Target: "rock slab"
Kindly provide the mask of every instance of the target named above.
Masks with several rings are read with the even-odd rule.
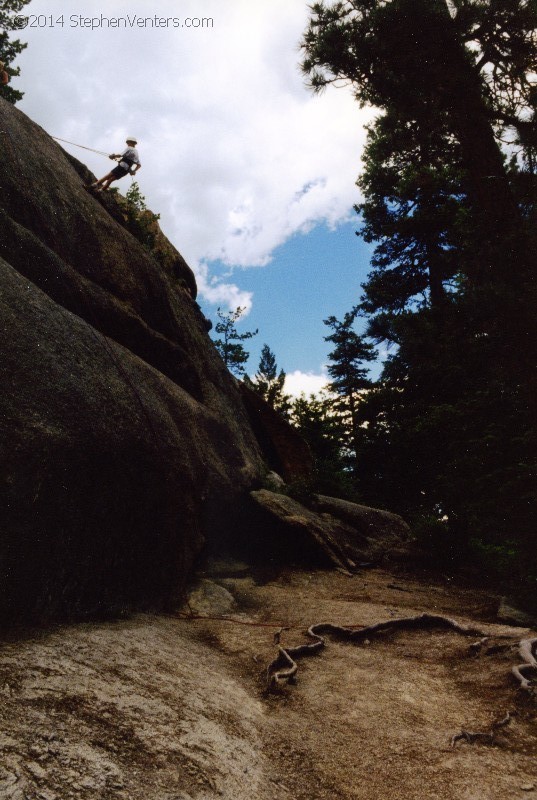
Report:
[[[0,98],[0,306],[2,323],[0,421],[0,618],[4,623],[28,617],[79,616],[173,602],[180,595],[204,540],[218,537],[232,523],[244,495],[261,480],[264,469],[262,452],[253,432],[238,389],[207,335],[206,323],[196,303],[192,272],[168,242],[159,260],[127,230],[113,196],[99,200],[83,189],[92,175],[20,111]]]

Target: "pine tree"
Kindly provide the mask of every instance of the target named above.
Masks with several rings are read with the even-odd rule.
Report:
[[[235,311],[230,311],[227,313],[222,312],[220,308],[217,309],[217,315],[220,321],[215,325],[215,332],[224,336],[220,339],[214,340],[215,346],[223,359],[225,364],[232,373],[239,377],[245,375],[245,365],[249,358],[249,354],[243,347],[242,342],[251,338],[257,334],[259,330],[238,334],[236,327],[236,322],[244,315],[245,308],[237,307]]]
[[[290,404],[290,400],[289,396],[284,394],[284,389],[286,374],[282,368],[278,373],[275,355],[270,349],[268,345],[264,343],[261,353],[258,370],[252,379],[245,375],[244,380],[249,387],[267,401],[271,407],[285,414],[289,411]]]
[[[3,0],[0,10],[0,61],[4,62],[6,71],[11,78],[18,76],[21,68],[11,66],[18,54],[27,47],[27,43],[22,43],[19,39],[11,40],[9,32],[20,29],[20,13],[31,0]],[[0,96],[14,104],[22,99],[23,93],[11,87],[10,83],[4,86],[0,86]]]
[[[531,74],[535,67],[535,33],[537,10],[532,2],[465,0],[454,4],[454,17],[445,0],[356,0],[351,3],[314,3],[309,27],[303,39],[304,58],[303,69],[316,91],[335,81],[350,82],[357,99],[418,123],[422,129],[437,127],[439,119],[459,145],[473,216],[473,229],[481,257],[468,264],[468,278],[478,286],[494,284],[517,330],[530,343],[534,338],[533,318],[529,311],[514,313],[520,285],[531,285],[537,266],[537,257],[521,224],[521,214],[506,175],[504,160],[495,138],[494,115],[499,121],[506,108],[490,108],[495,97],[503,97],[507,90],[518,99],[522,117],[530,94]],[[507,103],[512,112],[515,103]]]
[[[439,119],[437,127],[421,127],[418,122],[389,110],[369,128],[364,157],[364,169],[358,181],[365,200],[355,207],[363,222],[360,233],[365,241],[377,243],[371,263],[373,268],[364,287],[365,291],[359,310],[377,315],[376,327],[383,337],[395,342],[389,321],[404,311],[426,307],[433,308],[440,327],[447,299],[447,292],[452,291],[456,276],[463,268],[460,241],[463,230],[461,222],[466,217],[468,206],[459,146]],[[376,325],[371,320],[370,331]]]
[[[352,476],[347,467],[345,455],[345,443],[347,432],[340,415],[334,412],[334,397],[322,391],[318,396],[312,394],[307,398],[304,393],[293,401],[291,409],[291,420],[307,443],[314,457],[315,475],[312,488],[317,492],[327,495],[354,499]]]
[[[333,403],[334,412],[339,414],[347,432],[344,445],[350,453],[353,467],[358,454],[359,442],[359,426],[358,407],[361,395],[371,384],[367,378],[368,370],[363,364],[373,361],[377,355],[373,345],[365,341],[364,337],[357,334],[353,328],[357,313],[356,308],[344,315],[343,321],[338,321],[334,315],[323,321],[334,332],[324,339],[335,345],[334,350],[327,355],[331,362],[326,369],[332,379],[328,386],[328,390],[338,396],[338,400]]]
[[[395,344],[379,382],[358,406],[364,437],[358,469],[368,500],[416,516],[445,520],[452,540],[483,552],[501,551],[516,531],[520,570],[537,575],[537,558],[531,532],[534,528],[535,439],[532,426],[537,408],[535,302],[537,265],[535,237],[537,127],[531,73],[535,71],[537,6],[530,0],[390,0],[357,0],[312,6],[311,22],[304,38],[304,70],[316,90],[343,78],[361,104],[371,104],[383,110],[370,129],[361,184],[365,199],[358,208],[363,220],[362,236],[377,246],[359,310],[370,315],[368,335]],[[508,166],[499,144],[513,133],[522,155]]]

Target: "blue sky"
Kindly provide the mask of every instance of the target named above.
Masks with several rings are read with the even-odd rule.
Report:
[[[233,278],[241,287],[253,294],[252,310],[237,326],[238,331],[259,329],[258,335],[244,344],[251,355],[247,371],[255,372],[263,344],[267,343],[276,355],[278,366],[288,373],[299,371],[321,375],[331,346],[322,338],[330,332],[322,320],[333,314],[339,319],[356,303],[361,293],[360,286],[367,276],[371,249],[355,233],[359,226],[358,216],[353,211],[351,220],[339,225],[332,230],[322,223],[306,234],[295,234],[289,241],[275,249],[271,263],[260,269],[234,271]],[[215,306],[201,300],[201,305],[206,315],[215,320]],[[215,274],[226,273],[229,268],[217,263],[211,265]],[[360,319],[356,329],[360,331]]]
[[[31,0],[24,13],[48,23],[25,28],[18,36],[29,45],[17,60],[22,75],[13,85],[26,93],[19,107],[50,134],[106,152],[119,152],[128,134],[138,137],[142,169],[136,178],[149,208],[160,215],[161,228],[195,271],[203,311],[214,321],[218,305],[227,309],[246,306],[245,329],[259,328],[259,336],[251,341],[249,371],[255,372],[263,342],[269,344],[279,363],[294,380],[292,390],[317,388],[324,380],[323,368],[329,348],[322,339],[327,331],[321,320],[332,313],[339,318],[355,304],[368,269],[369,248],[355,236],[358,221],[352,206],[360,200],[356,184],[365,137],[364,125],[375,115],[372,110],[360,109],[348,89],[330,88],[319,96],[310,93],[299,70],[301,40],[309,14],[306,0],[162,0],[117,0],[105,6],[101,0],[87,0],[66,10],[63,0]],[[97,154],[63,145],[99,177],[109,170],[109,160]],[[180,25],[157,26],[143,22],[146,17],[178,18]],[[142,18],[141,26],[122,23],[110,28],[106,18]],[[209,28],[184,27],[187,18],[211,19]],[[71,24],[81,16],[98,21],[93,28]],[[123,193],[129,185],[127,177],[118,186]]]

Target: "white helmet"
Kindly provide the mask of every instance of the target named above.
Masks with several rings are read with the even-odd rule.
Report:
[[[137,144],[137,140],[136,137],[130,136],[131,137],[127,137],[126,140],[127,143],[131,142],[135,144]]]

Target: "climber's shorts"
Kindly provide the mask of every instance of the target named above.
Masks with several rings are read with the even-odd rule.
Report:
[[[130,172],[119,165],[118,164],[111,172],[112,175],[117,179],[121,178],[128,174]]]

